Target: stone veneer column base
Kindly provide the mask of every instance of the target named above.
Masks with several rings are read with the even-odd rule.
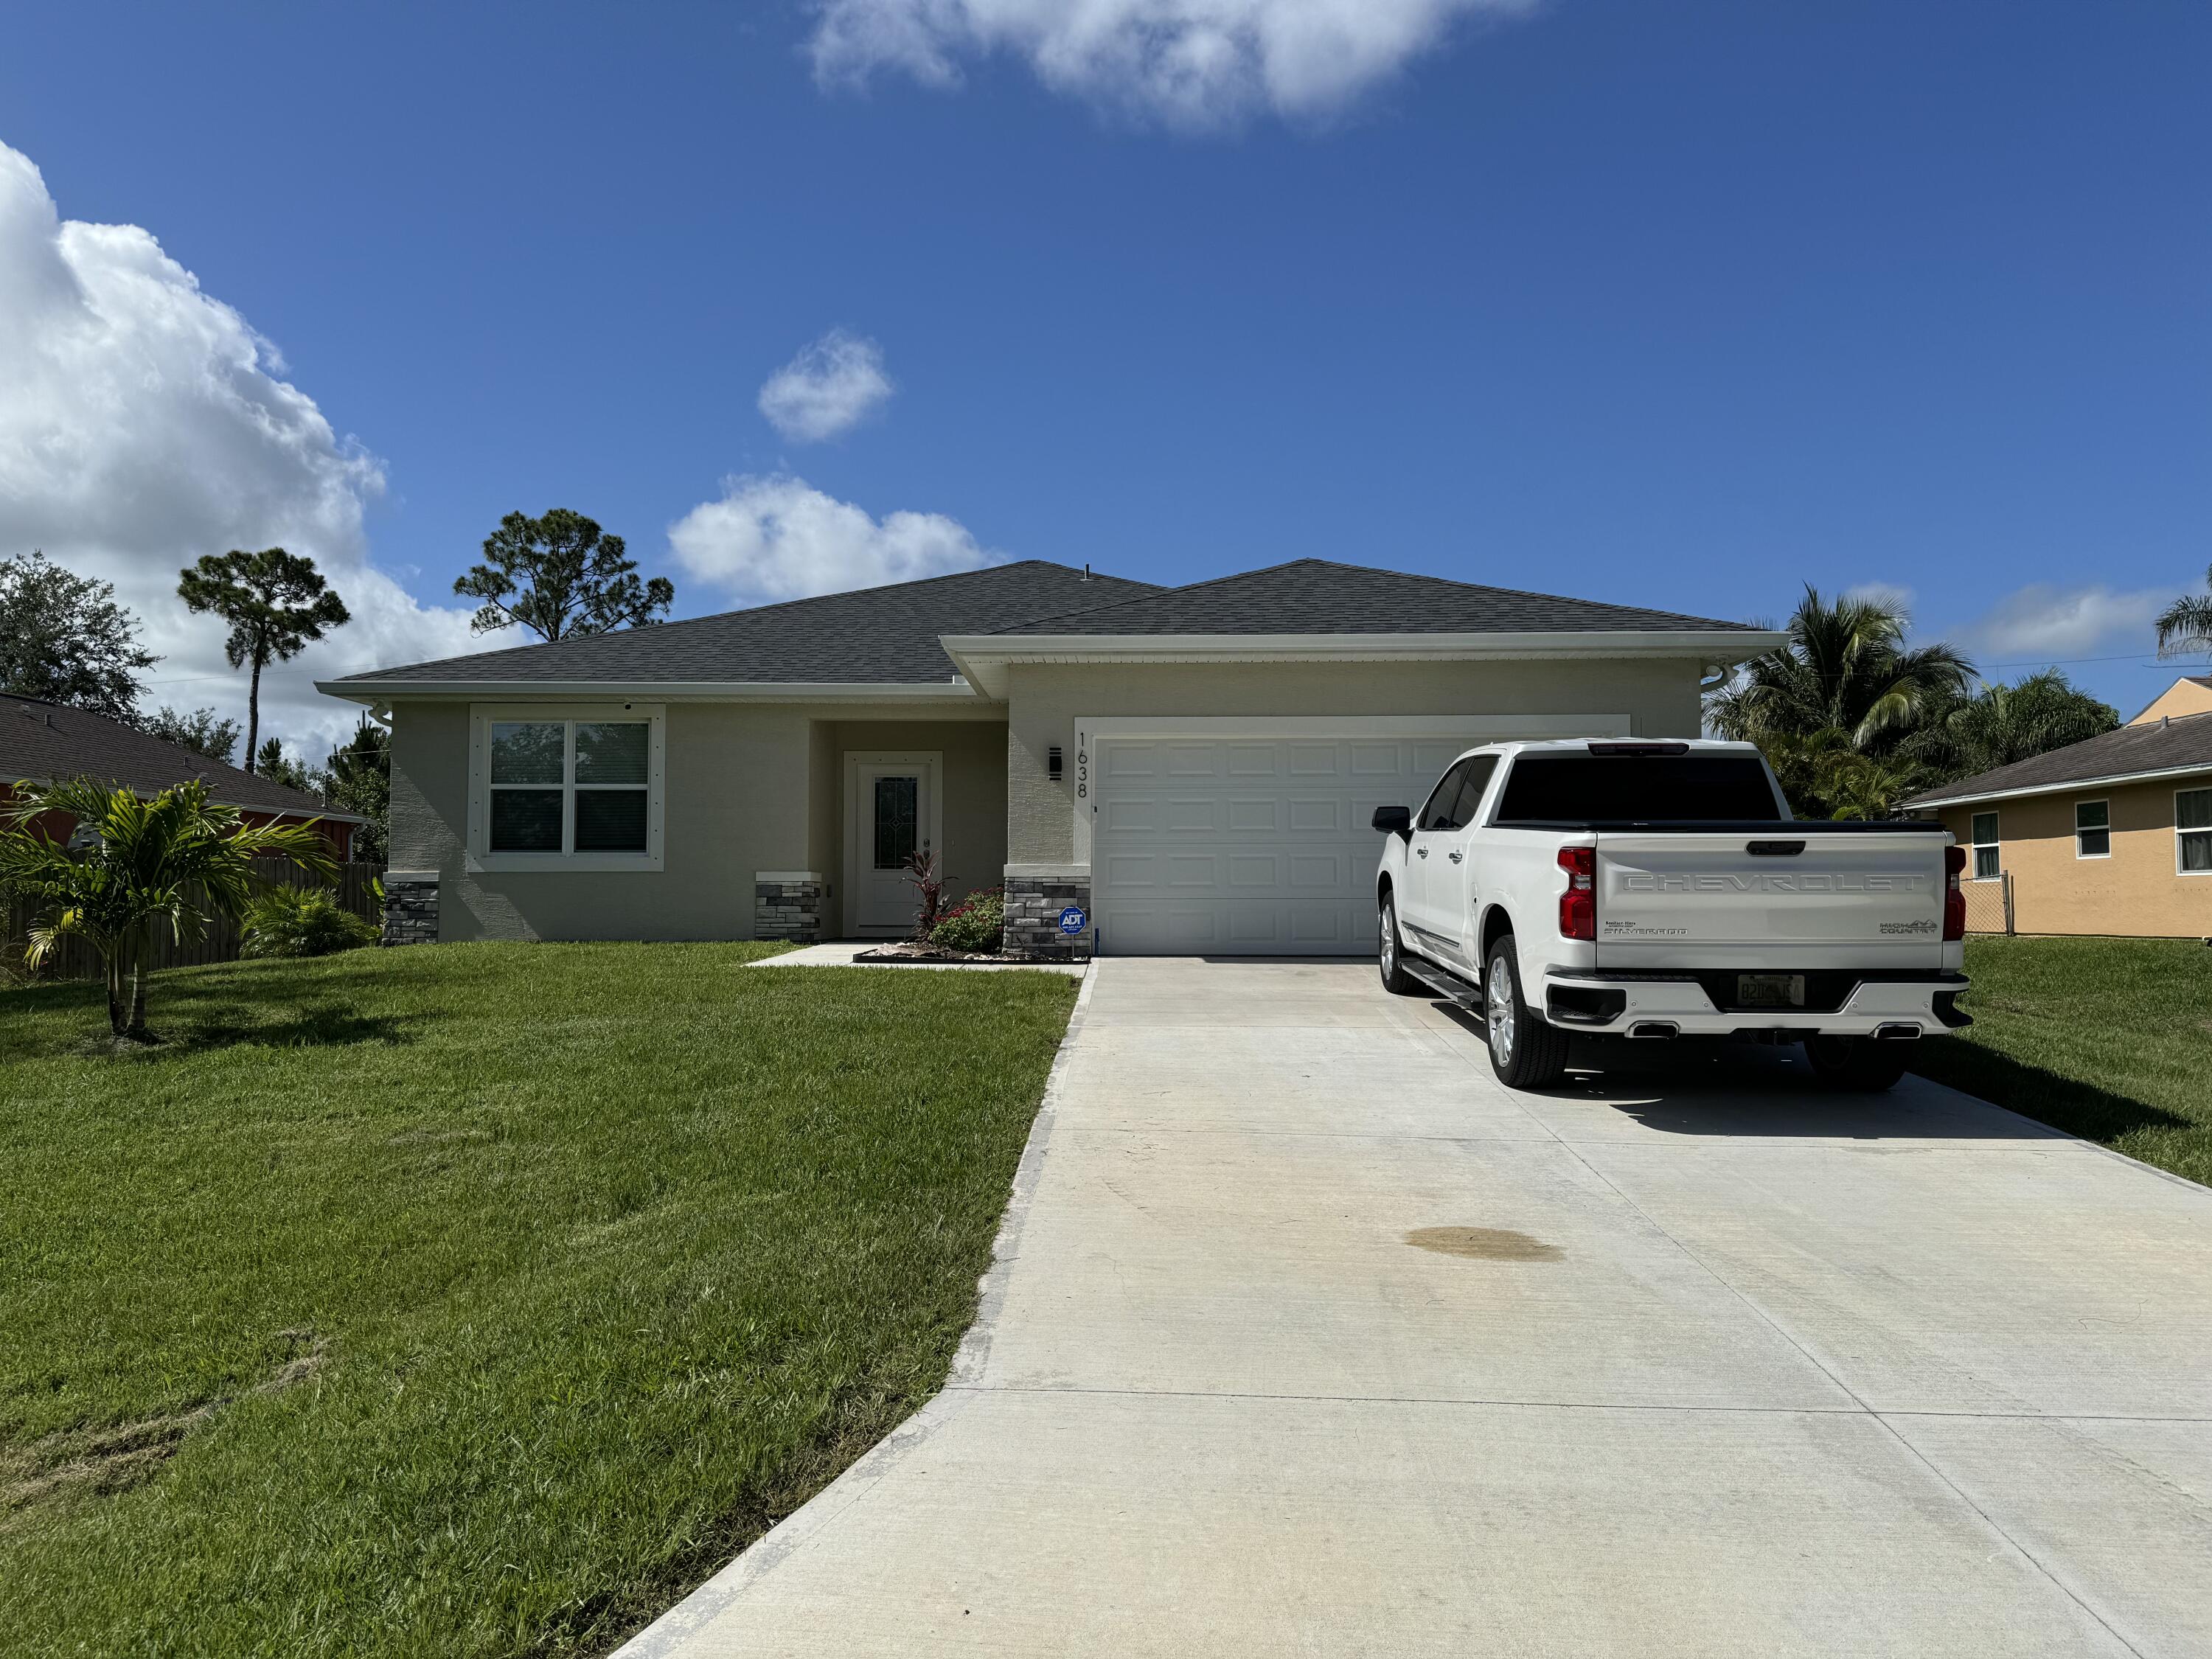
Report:
[[[380,944],[393,946],[436,943],[439,937],[439,872],[434,871],[386,870],[382,878],[385,894]]]
[[[1096,925],[1073,939],[1060,933],[1059,916],[1071,904],[1091,913],[1091,880],[1088,866],[1009,866],[1005,874],[1005,917],[1002,947],[1006,955],[1037,961],[1088,961],[1092,955]]]
[[[756,872],[755,891],[755,939],[760,940],[787,941],[811,944],[820,942],[823,936],[821,913],[824,883],[817,872]]]

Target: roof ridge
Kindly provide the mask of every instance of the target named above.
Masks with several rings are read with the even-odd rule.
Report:
[[[374,679],[404,670],[446,662],[472,661],[541,650],[550,647],[577,645],[592,639],[609,640],[640,633],[684,630],[737,617],[757,617],[866,594],[880,594],[896,589],[909,589],[1024,568],[1050,569],[1073,575],[1078,574],[1074,566],[1042,558],[1025,558],[900,581],[878,583],[759,605],[738,605],[722,611],[653,623],[647,629],[617,629],[600,634],[538,641],[377,668],[343,676],[338,679]],[[1109,580],[1127,581],[1131,579],[1096,573]]]

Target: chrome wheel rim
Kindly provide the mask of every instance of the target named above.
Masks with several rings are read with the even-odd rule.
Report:
[[[1386,978],[1395,972],[1395,930],[1391,907],[1387,902],[1380,911],[1379,927],[1379,949],[1381,969]]]
[[[1495,1060],[1501,1066],[1510,1065],[1516,1038],[1511,976],[1509,966],[1502,954],[1492,963],[1485,999],[1489,1043]]]

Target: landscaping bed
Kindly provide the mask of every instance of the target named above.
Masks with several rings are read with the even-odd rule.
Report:
[[[1914,1069],[1930,1078],[2197,1182],[2212,1184],[2212,950],[2194,940],[2034,938],[1969,939],[1966,967],[1973,986],[1961,1004],[1976,1021],[1966,1032],[1917,1045]]]
[[[772,946],[544,945],[444,946],[181,969],[156,976],[149,1014],[161,1046],[121,1059],[85,1052],[105,1018],[98,987],[47,984],[0,992],[0,1628],[9,1653],[523,1655],[604,1652],[817,1489],[939,1386],[963,1329],[1076,986],[1061,975],[738,972]]]

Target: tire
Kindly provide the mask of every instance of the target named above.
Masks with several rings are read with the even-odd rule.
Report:
[[[1879,1042],[1872,1038],[1842,1036],[1814,1036],[1803,1044],[1815,1079],[1832,1090],[1875,1093],[1889,1090],[1899,1080],[1907,1067],[1903,1043]]]
[[[1556,1083],[1565,1072],[1568,1035],[1528,1006],[1522,994],[1513,937],[1508,934],[1495,941],[1489,953],[1484,980],[1484,1014],[1491,1065],[1499,1082],[1508,1088],[1534,1091]]]
[[[1382,988],[1392,994],[1407,996],[1434,995],[1426,986],[1405,970],[1403,964],[1403,946],[1395,920],[1394,895],[1385,892],[1379,907],[1378,957]]]

